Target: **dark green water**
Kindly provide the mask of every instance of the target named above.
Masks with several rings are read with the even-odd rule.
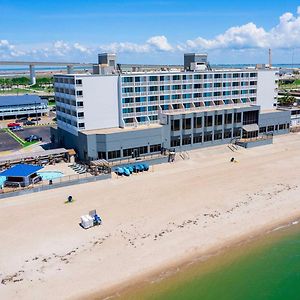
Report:
[[[300,225],[293,225],[291,227],[276,231],[259,238],[255,241],[234,247],[217,256],[212,257],[205,262],[199,263],[195,263],[189,267],[185,267],[175,275],[156,283],[150,284],[125,295],[124,299],[171,300],[187,300],[192,299],[215,300],[300,300]]]

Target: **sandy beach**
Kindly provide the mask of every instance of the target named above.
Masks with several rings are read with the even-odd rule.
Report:
[[[193,256],[205,255],[271,228],[292,219],[297,219],[300,215],[299,195],[300,155],[300,134],[290,134],[273,138],[275,144],[251,149],[240,149],[234,153],[229,150],[226,145],[189,152],[190,160],[183,160],[178,157],[175,163],[154,166],[153,170],[126,178],[118,178],[74,186],[12,198],[0,200],[0,299],[100,299],[112,295],[116,295],[119,289],[140,281],[144,281],[156,272],[167,269]],[[103,225],[86,230],[79,226],[80,216],[95,208],[103,219]],[[71,204],[63,204],[68,195],[73,195],[75,202]],[[237,163],[229,163],[232,156],[236,157]]]

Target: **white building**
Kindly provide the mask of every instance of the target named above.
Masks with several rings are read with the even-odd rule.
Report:
[[[278,71],[274,69],[259,68],[243,69],[211,69],[205,59],[205,55],[187,54],[185,58],[185,68],[170,69],[128,72],[123,72],[119,69],[111,70],[115,65],[114,56],[109,56],[112,60],[107,65],[99,64],[94,67],[98,74],[55,75],[54,80],[58,127],[77,136],[78,131],[105,128],[136,126],[154,123],[158,122],[158,112],[202,109],[215,107],[226,106],[257,104],[263,109],[270,109],[277,105],[277,83]],[[191,65],[188,69],[187,64]]]

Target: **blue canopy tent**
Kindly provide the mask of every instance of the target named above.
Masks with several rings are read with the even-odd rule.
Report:
[[[6,181],[4,182],[4,186],[22,186],[24,187],[37,182],[41,180],[41,177],[35,172],[37,172],[43,168],[44,167],[34,165],[24,164],[18,164],[0,173],[0,176],[4,176],[6,177]]]

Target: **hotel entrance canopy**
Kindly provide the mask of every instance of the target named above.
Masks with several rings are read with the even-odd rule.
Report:
[[[248,132],[259,131],[259,126],[256,124],[250,124],[246,125],[244,125],[243,124],[242,129]]]

